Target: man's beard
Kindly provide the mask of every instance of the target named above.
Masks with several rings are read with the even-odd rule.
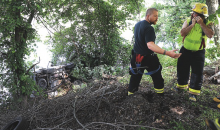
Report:
[[[154,24],[155,25],[157,21],[151,22],[149,18],[148,20],[151,25]]]
[[[154,25],[158,22],[157,21],[153,21],[155,22],[151,22],[149,23]]]

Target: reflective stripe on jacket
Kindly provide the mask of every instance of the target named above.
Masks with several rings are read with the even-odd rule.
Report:
[[[196,51],[204,49],[203,47],[201,48],[200,49],[201,43],[203,37],[205,42],[205,47],[207,42],[207,37],[206,35],[202,36],[202,29],[201,27],[197,22],[194,27],[192,29],[187,35],[184,40],[184,47],[188,50]],[[192,20],[188,19],[187,20],[188,25],[190,24],[188,23]],[[209,21],[205,24],[207,25],[212,22],[210,21]]]

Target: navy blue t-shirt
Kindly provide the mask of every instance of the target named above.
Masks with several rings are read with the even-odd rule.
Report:
[[[148,55],[153,53],[154,52],[147,47],[147,43],[151,41],[154,42],[155,42],[156,37],[155,34],[154,28],[152,27],[150,23],[149,24],[146,20],[142,20],[144,21],[141,21],[137,23],[136,23],[134,31],[135,42],[134,47],[134,52],[138,54],[144,55]]]

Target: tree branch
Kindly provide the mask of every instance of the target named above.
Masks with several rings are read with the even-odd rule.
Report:
[[[32,10],[27,22],[28,22],[30,25],[33,19],[35,14],[35,10]]]
[[[39,58],[39,62],[38,62],[30,67],[26,72],[27,75],[31,69],[36,65],[40,63],[40,56]]]

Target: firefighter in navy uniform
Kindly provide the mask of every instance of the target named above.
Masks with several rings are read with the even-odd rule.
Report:
[[[178,54],[174,52],[178,50],[175,50],[167,51],[161,48],[155,44],[155,38],[156,38],[155,34],[154,29],[151,25],[153,24],[155,25],[158,19],[158,10],[154,8],[149,8],[151,9],[148,9],[145,16],[145,20],[139,21],[135,26],[134,33],[135,41],[131,60],[131,64],[129,73],[131,74],[130,81],[128,91],[128,95],[132,94],[137,91],[138,91],[138,87],[145,70],[145,69],[149,72],[145,75],[149,75],[153,78],[155,92],[161,95],[163,95],[164,91],[164,80],[162,77],[161,73],[162,67],[156,54],[154,53],[157,53],[167,55],[173,58],[179,58],[181,54]]]
[[[198,100],[197,99],[197,95],[200,95],[202,83],[203,81],[203,72],[205,57],[205,50],[207,38],[212,38],[213,34],[214,34],[212,28],[212,22],[207,20],[206,18],[208,15],[208,8],[206,4],[202,3],[197,3],[192,10],[191,18],[187,19],[183,24],[181,31],[181,36],[183,36],[183,45],[181,49],[180,48],[180,53],[182,53],[181,57],[178,59],[177,66],[177,86],[172,89],[179,92],[180,91],[188,88],[188,84],[190,72],[190,67],[191,69],[191,76],[189,88],[189,100],[194,101]]]

